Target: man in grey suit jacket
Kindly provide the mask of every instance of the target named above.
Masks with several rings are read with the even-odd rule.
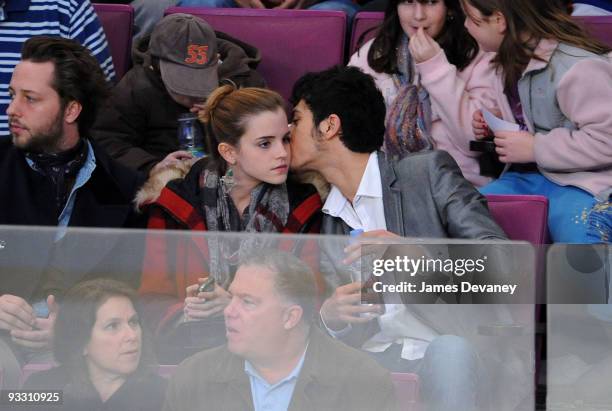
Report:
[[[444,151],[430,151],[412,154],[396,162],[379,150],[383,146],[385,111],[384,100],[371,77],[352,67],[335,67],[319,73],[310,73],[298,80],[293,91],[294,117],[291,130],[292,168],[301,171],[318,171],[331,185],[331,191],[323,207],[324,217],[321,231],[326,234],[349,234],[352,230],[363,231],[360,237],[369,238],[418,237],[472,239],[496,241],[508,239],[491,217],[485,200],[463,176],[453,158]],[[321,317],[324,326],[333,336],[361,344],[369,337],[369,347],[379,361],[395,371],[419,372],[422,384],[422,399],[430,409],[471,409],[475,407],[476,375],[476,355],[468,342],[460,337],[438,334],[434,324],[421,322],[422,316],[400,304],[386,304],[385,320],[399,326],[389,332],[381,331],[381,321],[371,321],[382,314],[382,305],[360,305],[361,282],[353,282],[338,286],[322,306]],[[337,257],[331,257],[335,269],[347,262]],[[425,308],[425,312],[436,311],[433,305]]]

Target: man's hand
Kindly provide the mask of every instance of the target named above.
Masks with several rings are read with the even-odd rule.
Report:
[[[434,57],[439,53],[441,49],[438,43],[430,36],[425,31],[422,27],[419,27],[416,33],[410,39],[409,46],[410,52],[416,64],[427,61]]]
[[[205,106],[205,102],[201,102],[203,103],[196,103],[191,106],[190,111],[192,113],[198,114],[203,110]],[[218,54],[218,59],[220,58]]]
[[[348,324],[359,323],[366,323],[382,313],[382,306],[378,305],[361,305],[361,292],[362,282],[354,282],[338,287],[334,292],[332,296],[325,300],[321,308],[321,316],[326,326],[335,332],[344,329]],[[362,317],[358,314],[368,314]]]
[[[0,329],[8,330],[9,331],[16,330],[31,331],[35,323],[36,319],[33,308],[23,299],[13,295],[5,294],[0,297]]]
[[[347,265],[352,263],[357,260],[361,257],[361,249],[362,243],[366,242],[369,244],[375,243],[374,239],[396,239],[401,237],[394,233],[390,232],[386,230],[373,230],[366,232],[362,233],[357,239],[359,240],[352,244],[351,244],[344,249],[346,256],[342,262]],[[381,242],[381,244],[385,244],[387,242]]]
[[[59,308],[53,295],[47,296],[47,303],[49,310],[49,314],[48,318],[35,318],[34,330],[23,330],[15,329],[11,331],[11,337],[13,342],[21,346],[33,349],[46,349],[50,348],[53,338],[54,326]]]
[[[198,292],[198,288],[207,278],[198,278],[198,284],[189,285],[186,289],[186,294],[184,310],[185,318],[189,320],[201,320],[215,315],[223,311],[229,303],[231,299],[231,295],[216,283],[214,290],[210,292]]]
[[[536,161],[535,160],[534,148],[535,136],[525,131],[496,131],[494,140],[496,147],[496,151],[499,156],[499,160],[503,163],[528,163]]]
[[[163,160],[155,165],[149,172],[149,177],[159,172],[168,167],[172,166],[176,166],[185,161],[192,161],[196,158],[190,153],[186,151],[180,150],[171,153],[166,156]]]

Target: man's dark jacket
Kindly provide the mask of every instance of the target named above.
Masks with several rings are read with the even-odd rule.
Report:
[[[138,276],[131,271],[141,266],[141,244],[134,244],[141,236],[127,232],[116,234],[108,233],[75,231],[66,233],[58,242],[55,232],[41,230],[33,231],[6,227],[0,229],[0,236],[9,252],[0,254],[0,270],[3,274],[0,283],[0,294],[13,294],[29,300],[37,295],[45,296],[52,292],[57,296],[82,278],[113,277],[137,286]],[[144,227],[146,220],[145,216],[135,211],[132,201],[143,182],[144,176],[113,161],[104,151],[92,143],[96,164],[95,169],[87,183],[77,190],[74,206],[68,227],[115,228],[135,228]],[[1,137],[0,143],[0,225],[57,226],[57,218],[54,204],[55,192],[47,178],[29,166],[22,151],[14,147],[10,139]],[[62,273],[56,277],[51,289],[41,289],[41,277],[51,272]]]
[[[168,93],[149,51],[149,35],[136,43],[131,54],[135,66],[125,75],[114,89],[111,97],[99,114],[91,135],[112,157],[128,167],[147,172],[168,154],[179,149],[177,136],[178,116],[190,110],[175,102]],[[216,32],[221,63],[218,72],[220,82],[228,82],[245,87],[264,87],[265,83],[260,74],[254,71],[260,60],[260,53],[256,48],[220,32]]]
[[[116,228],[143,227],[143,218],[135,212],[131,202],[144,180],[144,176],[113,161],[98,147],[92,143],[96,160],[96,167],[89,181],[78,190],[69,224],[72,227],[95,227]],[[56,226],[58,222],[53,199],[55,198],[54,189],[47,178],[29,166],[22,151],[14,147],[10,139],[2,138],[0,142],[0,214],[0,225]]]
[[[372,411],[390,411],[398,409],[393,386],[389,373],[366,354],[351,348],[323,334],[321,330],[313,326],[310,331],[310,337],[302,369],[299,375],[287,411]],[[244,359],[231,353],[225,345],[198,353],[182,362],[169,384],[163,411],[183,411],[201,409],[232,411],[243,411],[254,410],[251,388],[248,376],[245,371]]]

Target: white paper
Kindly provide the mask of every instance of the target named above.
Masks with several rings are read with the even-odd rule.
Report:
[[[489,128],[492,132],[503,131],[520,131],[520,125],[513,123],[500,119],[494,115],[489,111],[483,108],[482,111],[485,120]]]

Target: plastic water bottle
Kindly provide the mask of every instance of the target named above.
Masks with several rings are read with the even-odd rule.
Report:
[[[200,158],[205,156],[204,143],[201,129],[197,122],[197,116],[193,113],[184,113],[179,116],[178,121],[178,127],[177,134],[180,149],[189,152],[196,157]]]
[[[357,260],[353,261],[350,265],[351,277],[351,281],[355,282],[362,280],[361,275],[361,256]],[[354,244],[358,242],[358,239],[364,231],[363,229],[355,229],[350,231],[350,235],[349,244]]]
[[[362,274],[362,260],[363,256],[360,256],[357,260],[353,261],[350,265],[351,281],[353,282],[362,281],[362,286],[367,280]],[[349,232],[350,238],[349,243],[354,244],[358,242],[360,236],[364,233],[364,229],[355,229]],[[360,313],[359,316],[363,318],[371,318],[377,316],[377,314],[369,313]],[[369,306],[374,306],[370,303],[366,303],[362,301],[360,305]],[[364,289],[363,287],[361,293]]]

